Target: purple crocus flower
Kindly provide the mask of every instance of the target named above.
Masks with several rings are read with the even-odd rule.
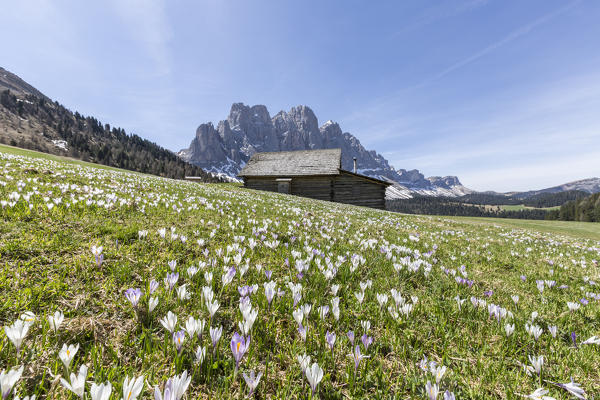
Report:
[[[175,272],[176,273],[168,273],[165,279],[165,282],[169,288],[171,291],[177,282],[179,277],[179,274]]]
[[[362,335],[361,340],[365,348],[365,351],[368,351],[369,346],[373,343],[373,338],[369,336],[366,335],[368,334],[363,334],[363,337]]]
[[[125,291],[125,296],[131,303],[134,307],[137,307],[139,301],[142,293],[140,289],[138,288],[130,288]]]
[[[355,336],[353,331],[348,331],[347,334],[347,336],[350,341],[353,346],[354,344],[354,342]]]
[[[332,352],[333,352],[334,345],[336,340],[336,334],[333,332],[331,332],[327,331],[325,337],[326,341],[328,344]]]
[[[576,340],[577,336],[575,332],[572,332],[571,334],[571,338],[573,343],[575,347],[577,347],[577,343]]]
[[[222,279],[223,287],[227,285],[232,282],[232,281],[235,276],[236,272],[236,268],[233,266],[228,269],[227,273],[222,276]]]
[[[270,270],[265,270],[265,273],[266,279],[270,280],[271,279],[272,271]]]
[[[493,290],[487,290],[489,291],[485,291],[484,294],[485,296],[490,297],[493,295]]]
[[[293,306],[296,307],[296,306],[301,299],[301,293],[296,293],[296,295],[294,297],[294,302]]]
[[[159,285],[159,283],[154,279],[152,279],[149,284],[149,294],[151,295],[158,289]]]
[[[259,372],[256,376],[254,372],[255,371],[250,371],[250,374],[243,373],[243,377],[246,382],[246,383],[249,388],[249,392],[248,397],[252,397],[254,391],[258,385],[262,376],[262,372]]]
[[[525,275],[521,275],[520,277],[523,282],[527,281],[526,280],[526,276]]]
[[[247,286],[238,287],[238,291],[241,297],[245,297],[249,295],[249,291],[250,287],[246,285]]]
[[[309,327],[305,327],[301,324],[299,324],[298,331],[303,341],[306,341],[307,334],[308,328]]]
[[[276,284],[273,280],[269,282],[263,284],[265,292],[265,295],[269,305],[270,306],[274,296],[276,293]]]
[[[588,305],[589,303],[589,302],[586,298],[582,298],[581,300],[580,298],[580,303],[583,305]]]
[[[180,354],[185,340],[185,331],[183,330],[179,330],[181,331],[175,332],[173,334],[173,341],[175,345],[178,352]]]
[[[353,353],[348,355],[348,356],[353,358],[355,366],[355,375],[360,363],[361,360],[365,358],[369,358],[369,356],[364,356],[366,355],[361,354],[359,345],[356,345]]]
[[[300,280],[302,280],[304,275],[302,272],[300,272],[297,274],[297,278]]]
[[[163,395],[157,386],[155,386],[154,395],[154,400],[180,400],[184,395],[191,381],[191,375],[189,378],[186,370],[180,375],[176,375],[168,379],[165,385]]]
[[[290,258],[286,258],[284,261],[285,266],[289,267],[290,266],[289,259]]]
[[[236,365],[236,371],[239,367],[239,365],[244,355],[248,349],[250,342],[250,336],[246,339],[242,336],[235,332],[231,341],[230,345]]]

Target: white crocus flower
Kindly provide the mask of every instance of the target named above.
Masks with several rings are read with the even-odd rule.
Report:
[[[544,330],[540,327],[536,325],[531,325],[527,324],[526,323],[525,328],[529,335],[534,337],[535,340],[538,340],[541,335],[543,331]]]
[[[311,357],[305,354],[303,355],[299,355],[298,354],[297,359],[300,365],[301,370],[304,371],[309,367],[311,359]]]
[[[337,296],[337,294],[339,290],[340,286],[339,284],[336,284],[331,286],[331,292],[333,296]]]
[[[78,376],[73,373],[70,374],[70,382],[68,382],[62,378],[60,380],[61,384],[67,389],[71,391],[81,398],[83,398],[85,390],[85,386],[87,375],[88,368],[87,365],[81,365],[79,371]]]
[[[331,311],[335,318],[337,322],[338,321],[340,316],[340,312],[339,303],[340,299],[339,297],[335,297],[331,299],[332,308]]]
[[[148,309],[149,313],[152,313],[158,304],[159,300],[158,297],[150,297],[148,304]]]
[[[297,308],[299,309],[294,310],[292,314],[294,318],[298,325],[301,325],[302,321],[304,317],[304,314],[301,308]]]
[[[191,377],[187,377],[187,371],[185,371],[180,375],[176,375],[168,379],[165,385],[164,391],[162,395],[158,387],[155,387],[155,391],[154,394],[155,400],[180,400],[183,396],[189,385],[191,381]]]
[[[2,399],[6,399],[10,394],[14,386],[21,377],[24,369],[24,365],[19,368],[14,368],[8,371],[4,370],[0,373],[0,387],[1,395]]]
[[[515,325],[513,324],[507,324],[509,323],[505,324],[505,328],[506,336],[509,337],[511,336],[515,329]]]
[[[52,330],[56,333],[62,324],[64,320],[64,314],[60,311],[56,311],[52,316],[48,316],[48,322]]]
[[[312,307],[312,305],[310,304],[304,304],[301,308],[303,312],[305,317],[308,318],[309,315],[311,311]]]
[[[586,398],[586,394],[583,388],[581,388],[581,385],[571,380],[572,381],[564,384],[552,382],[548,381],[548,382],[553,384],[567,391],[572,395],[579,399],[585,400]]]
[[[219,302],[215,300],[214,302],[207,302],[206,305],[211,319],[213,317],[220,306]]]
[[[354,294],[360,305],[361,304],[362,304],[365,295],[364,292],[355,292]]]
[[[555,398],[549,396],[545,396],[549,391],[543,388],[539,388],[529,395],[525,395],[522,397],[528,398],[534,400],[555,400]]]
[[[190,298],[190,294],[187,289],[187,284],[184,284],[176,288],[177,295],[180,301],[186,300]]]
[[[203,362],[205,358],[206,352],[206,347],[197,346],[195,353],[195,362],[196,362],[201,365]]]
[[[200,328],[200,320],[196,320],[193,316],[190,316],[186,322],[185,325],[185,329],[191,339],[193,339],[194,335],[197,333]]]
[[[137,398],[141,393],[144,383],[144,376],[130,378],[126,375],[123,385],[123,398],[120,400],[137,400]]]
[[[323,377],[323,371],[317,363],[313,363],[311,367],[305,369],[305,374],[309,383],[311,387],[312,392],[314,396],[314,394],[318,385]]]
[[[66,369],[69,370],[72,361],[79,349],[79,344],[66,346],[68,345],[64,344],[59,352],[59,357],[60,359],[63,363]]]
[[[16,348],[19,353],[22,343],[28,332],[32,324],[29,322],[21,319],[17,319],[12,325],[8,326],[4,326],[4,328],[6,335]]]
[[[174,331],[176,327],[177,321],[177,316],[170,311],[168,311],[167,316],[160,320],[160,322],[164,328],[172,334]]]
[[[534,371],[539,375],[541,374],[541,370],[544,362],[544,358],[543,355],[538,357],[533,356],[529,355],[531,356],[528,356],[530,362],[533,367]]]
[[[370,321],[368,320],[363,320],[362,322],[361,320],[361,325],[365,333],[368,333],[370,329],[371,325]]]
[[[91,400],[108,400],[111,394],[112,390],[112,386],[110,382],[106,382],[99,385],[93,382],[90,390]]]
[[[600,344],[600,338],[596,336],[593,336],[582,342],[582,344]]]
[[[387,303],[388,299],[388,295],[386,294],[380,294],[379,292],[376,296],[378,302],[381,308],[383,308]]]
[[[36,319],[36,315],[33,312],[29,311],[25,311],[19,318],[22,320],[30,324],[32,324],[34,323]]]

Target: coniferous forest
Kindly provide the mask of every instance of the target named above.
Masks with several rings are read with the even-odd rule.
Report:
[[[416,196],[410,199],[386,200],[386,209],[392,211],[410,214],[421,214],[436,215],[459,216],[490,217],[506,218],[529,219],[545,219],[547,212],[542,209],[525,209],[516,211],[503,209],[501,205],[481,204],[473,204],[463,202],[458,198],[421,196]]]
[[[73,113],[63,106],[44,97],[39,97],[32,94],[17,96],[8,90],[4,90],[0,95],[0,116],[5,127],[0,133],[0,143],[60,155],[119,168],[171,178],[181,179],[187,176],[197,176],[208,182],[217,182],[221,180],[209,174],[200,168],[182,160],[172,152],[134,134],[127,134],[124,129],[103,124],[94,117],[85,117],[77,112]]]
[[[386,208],[391,211],[413,214],[460,216],[489,217],[526,219],[575,221],[590,222],[600,222],[600,193],[590,195],[586,192],[574,190],[556,193],[541,193],[522,200],[500,195],[480,194],[472,194],[455,198],[445,197],[416,196],[409,199],[386,200]],[[516,210],[506,209],[502,207],[507,205],[522,205],[526,207]],[[545,207],[559,207],[561,208],[545,208]]]
[[[596,222],[600,222],[600,193],[596,193],[585,197],[564,203],[559,210],[554,210],[550,211],[547,219],[561,220],[566,221]]]

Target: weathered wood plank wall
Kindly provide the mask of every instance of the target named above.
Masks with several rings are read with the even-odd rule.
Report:
[[[342,203],[381,209],[385,209],[385,186],[363,178],[348,174],[341,174],[332,176],[307,176],[293,177],[291,183],[291,194],[320,200],[333,201]],[[244,182],[244,186],[251,189],[278,192],[277,177],[245,177]]]
[[[369,207],[383,209],[385,208],[385,186],[356,176],[341,174],[336,177],[334,187],[334,201],[342,203],[350,204]]]

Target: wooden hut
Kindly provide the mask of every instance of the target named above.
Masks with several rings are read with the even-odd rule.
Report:
[[[245,187],[253,189],[269,191],[295,195],[317,199],[383,209],[385,208],[385,192],[390,183],[341,169],[341,149],[326,149],[324,150],[313,150],[255,153],[238,175],[243,179]]]

